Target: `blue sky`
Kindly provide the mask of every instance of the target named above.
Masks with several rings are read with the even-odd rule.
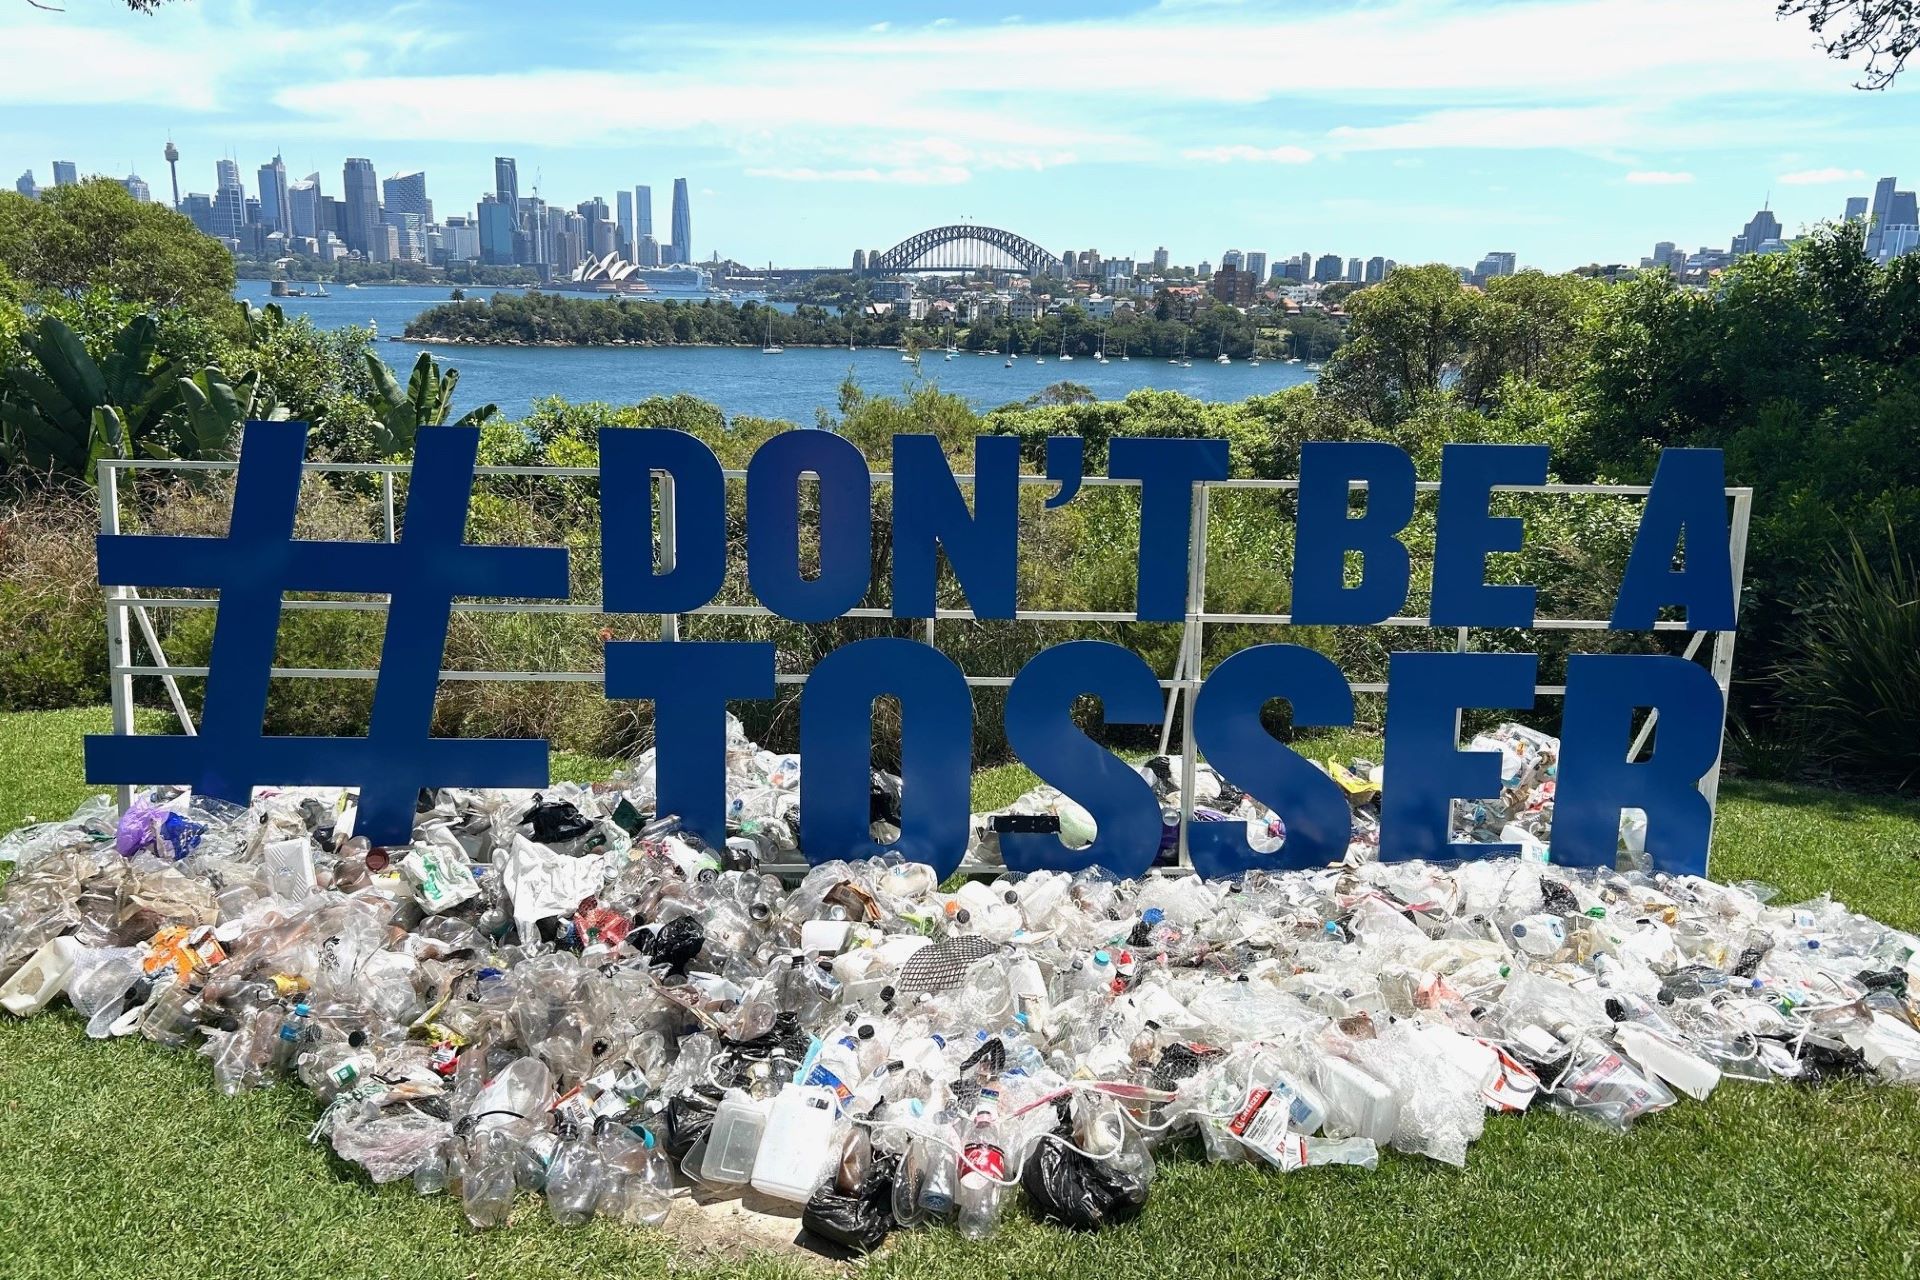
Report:
[[[697,253],[794,264],[842,262],[855,247],[886,247],[925,226],[970,219],[1010,228],[1050,247],[1216,261],[1225,247],[1471,263],[1493,248],[1550,269],[1644,256],[1656,239],[1723,245],[1767,197],[1789,231],[1833,215],[1885,173],[1920,182],[1920,69],[1887,93],[1860,93],[1797,24],[1775,22],[1772,0],[1364,0],[1171,0],[1141,4],[1013,0],[920,4],[399,3],[180,0],[152,18],[129,14],[119,0],[66,0],[65,14],[0,2],[0,179],[30,167],[44,185],[56,158],[117,176],[135,169],[163,194],[166,134],[181,148],[182,191],[211,191],[215,158],[233,154],[247,179],[278,148],[295,178],[317,168],[326,193],[339,195],[342,158],[368,155],[382,175],[423,168],[440,214],[468,208],[491,183],[494,154],[517,155],[523,184],[564,205],[647,182],[661,233],[673,177],[690,179]]]

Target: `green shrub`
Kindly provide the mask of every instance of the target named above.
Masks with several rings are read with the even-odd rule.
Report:
[[[1834,556],[1828,582],[1792,628],[1788,658],[1776,671],[1790,723],[1801,730],[1815,755],[1825,755],[1824,767],[1850,783],[1908,788],[1920,780],[1920,573],[1889,534],[1891,556],[1886,567],[1877,567],[1857,537],[1849,537],[1849,553]]]

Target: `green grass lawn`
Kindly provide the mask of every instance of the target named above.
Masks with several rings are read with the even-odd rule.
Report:
[[[1086,1238],[1036,1225],[1017,1210],[994,1240],[975,1245],[946,1230],[903,1233],[858,1271],[871,1276],[1255,1277],[1582,1276],[1896,1276],[1920,1272],[1920,1092],[1891,1086],[1758,1087],[1726,1083],[1706,1105],[1685,1101],[1622,1137],[1554,1114],[1491,1118],[1464,1171],[1386,1152],[1376,1172],[1324,1168],[1285,1176],[1249,1166],[1208,1166],[1186,1151],[1166,1157],[1144,1216],[1127,1226]],[[20,1022],[0,1015],[0,1276],[242,1276],[557,1277],[817,1274],[826,1263],[767,1256],[742,1261],[688,1251],[666,1236],[598,1223],[562,1231],[528,1198],[507,1229],[476,1235],[447,1196],[418,1200],[404,1185],[379,1189],[305,1137],[317,1108],[296,1086],[222,1099],[203,1060],[135,1040],[88,1042],[70,1012]],[[1791,899],[1826,892],[1905,929],[1920,928],[1920,804],[1732,781],[1725,787],[1712,868],[1717,879],[1766,879]],[[81,797],[79,735],[106,730],[104,710],[0,715],[0,830],[34,816],[63,816]],[[1014,767],[980,775],[976,803],[1002,803],[1031,782]],[[573,757],[560,770],[590,777],[605,763]]]

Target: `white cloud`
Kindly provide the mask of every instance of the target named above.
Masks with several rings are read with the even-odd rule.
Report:
[[[958,166],[936,166],[932,167],[915,167],[839,169],[819,169],[808,167],[774,168],[751,168],[745,171],[748,176],[788,181],[841,183],[854,182],[923,186],[956,185],[969,181],[972,175],[969,170]]]
[[[1452,149],[1595,149],[1616,146],[1635,138],[1645,127],[1630,108],[1617,106],[1589,107],[1451,108],[1426,112],[1392,124],[1336,127],[1328,132],[1331,148],[1346,151]]]
[[[1867,175],[1863,170],[1829,167],[1804,170],[1779,175],[1776,180],[1779,184],[1791,186],[1830,184],[1849,181],[1866,181]]]
[[[1693,173],[1682,171],[1637,170],[1626,173],[1625,180],[1628,184],[1661,186],[1674,185],[1685,185],[1693,183],[1694,177]]]
[[[1312,151],[1296,146],[1286,145],[1262,148],[1244,144],[1235,144],[1182,150],[1182,158],[1210,163],[1255,162],[1286,164],[1304,164],[1314,159]]]
[[[1335,9],[1274,0],[1229,4],[1184,0],[1097,20],[1036,15],[863,24],[827,16],[752,28],[725,22],[652,25],[581,48],[576,64],[542,66],[534,49],[505,71],[435,55],[449,38],[431,8],[403,5],[391,25],[344,16],[319,33],[272,20],[249,0],[198,0],[137,21],[105,4],[98,22],[0,2],[0,107],[128,106],[215,117],[234,140],[338,139],[586,148],[661,142],[731,151],[742,164],[767,169],[925,175],[1101,162],[1193,161],[1292,164],[1359,151],[1562,149],[1602,155],[1701,145],[1704,135],[1732,145],[1776,144],[1815,125],[1784,105],[1765,124],[1700,109],[1702,101],[1764,85],[1777,104],[1808,88],[1841,89],[1849,76],[1807,47],[1804,31],[1753,13],[1751,0],[1510,0],[1493,8],[1470,0],[1385,0]],[[1323,140],[1296,138],[1301,145],[1191,145],[1193,121],[1230,106],[1285,120],[1301,105],[1353,113]],[[1489,47],[1500,47],[1498,106],[1487,106]],[[1221,132],[1246,137],[1261,121],[1241,120]],[[928,139],[965,139],[945,154]]]

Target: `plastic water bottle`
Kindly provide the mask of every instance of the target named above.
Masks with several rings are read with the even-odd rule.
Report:
[[[962,1235],[971,1239],[984,1239],[994,1231],[1002,1205],[1006,1175],[1005,1140],[1001,1132],[999,1114],[999,1091],[997,1084],[981,1088],[961,1161],[958,1185],[956,1227]]]

